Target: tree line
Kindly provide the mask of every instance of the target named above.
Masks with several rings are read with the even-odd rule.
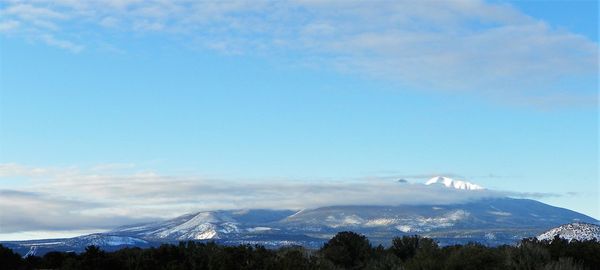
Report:
[[[373,246],[365,236],[352,232],[340,232],[317,250],[311,250],[298,246],[270,249],[257,245],[224,246],[212,242],[206,243],[190,241],[144,249],[138,248],[126,248],[107,253],[96,246],[89,246],[80,254],[69,252],[50,252],[42,256],[29,256],[25,258],[0,244],[0,269],[11,270],[31,269],[124,270],[153,269],[178,270],[229,270],[258,269],[262,270],[297,269],[355,269],[390,270],[435,269],[444,270],[518,269],[537,270],[600,269],[600,242],[592,240],[588,241],[567,241],[557,237],[550,241],[539,241],[534,238],[524,239],[514,246],[507,245],[490,247],[475,243],[440,247],[434,240],[417,236],[406,236],[394,238],[389,247]]]

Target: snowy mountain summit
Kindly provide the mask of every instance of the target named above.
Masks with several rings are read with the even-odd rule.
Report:
[[[538,240],[552,240],[556,236],[558,236],[569,241],[576,240],[580,241],[591,240],[595,239],[600,242],[600,226],[592,224],[579,222],[576,222],[563,225],[549,230],[538,236],[537,237]]]
[[[463,190],[480,190],[484,189],[484,188],[478,185],[470,183],[465,181],[457,180],[447,177],[440,176],[436,176],[428,180],[425,184],[426,185],[443,185],[448,188],[451,188]]]
[[[185,215],[169,220],[152,223],[141,226],[136,225],[121,227],[111,232],[116,235],[133,235],[138,238],[154,240],[168,239],[187,240],[193,239],[196,240],[219,239],[222,234],[238,233],[238,224],[231,214],[225,211],[205,211],[197,213]]]

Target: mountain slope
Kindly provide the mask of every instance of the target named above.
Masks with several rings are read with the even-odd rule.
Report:
[[[350,230],[364,233],[373,238],[378,238],[385,242],[398,234],[418,234],[435,238],[447,244],[475,241],[485,242],[491,244],[514,243],[522,238],[536,235],[550,228],[566,223],[580,221],[593,223],[598,221],[590,217],[566,209],[550,206],[533,200],[504,198],[486,199],[462,204],[444,205],[360,206],[334,206],[302,211],[281,221],[282,227],[297,232],[303,232],[309,235],[317,236],[321,235],[325,236],[341,230]]]
[[[231,235],[264,230],[268,230],[263,225],[280,220],[294,213],[294,211],[288,210],[273,210],[256,209],[252,210],[230,210],[206,211],[185,215],[169,220],[159,222],[129,226],[123,226],[108,233],[115,235],[130,235],[150,241],[197,240],[220,239],[226,235]]]

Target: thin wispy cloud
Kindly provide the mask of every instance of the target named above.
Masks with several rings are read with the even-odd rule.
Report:
[[[15,30],[19,27],[20,23],[18,21],[12,20],[8,20],[4,21],[1,21],[0,24],[0,32],[9,32]]]
[[[149,34],[179,37],[183,46],[196,46],[226,54],[263,56],[310,67],[332,69],[348,74],[365,76],[391,81],[403,88],[421,91],[469,94],[529,106],[543,107],[562,106],[595,106],[597,81],[593,79],[598,69],[598,44],[583,36],[569,32],[527,15],[509,5],[479,1],[158,1],[4,1],[0,13],[5,21],[1,25],[4,33],[42,40],[49,45],[75,52],[79,52],[97,43],[105,43],[110,35],[126,32],[142,36]],[[583,77],[594,82],[585,86],[570,83]]]
[[[51,35],[42,35],[40,38],[43,42],[51,46],[54,46],[63,49],[68,50],[72,52],[77,53],[81,52],[84,48],[82,45],[79,45],[69,41],[65,40],[58,39]]]

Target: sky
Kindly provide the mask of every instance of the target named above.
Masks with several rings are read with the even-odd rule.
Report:
[[[1,0],[0,5],[0,240],[63,237],[202,210],[246,208],[300,208],[337,204],[453,203],[484,196],[509,196],[533,199],[600,218],[598,87],[598,1],[231,1],[45,0],[29,1]],[[449,176],[487,187],[486,193],[476,195],[423,189],[422,183],[434,175]],[[408,179],[408,184],[398,184],[397,179]]]

